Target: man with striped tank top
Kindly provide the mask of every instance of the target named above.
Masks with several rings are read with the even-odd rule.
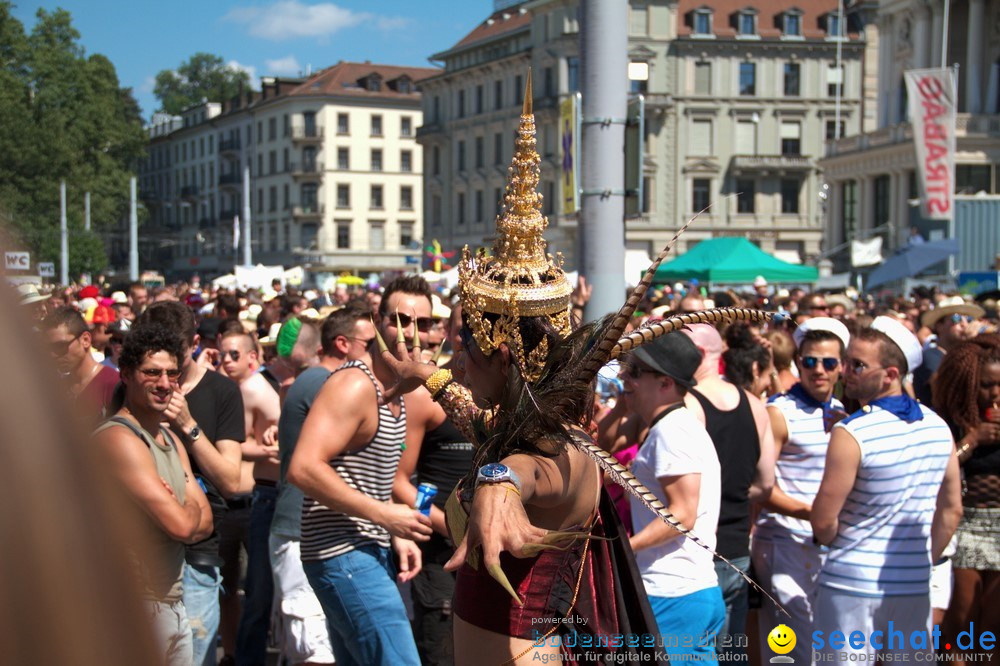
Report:
[[[857,654],[892,652],[894,659],[928,658],[934,642],[913,640],[931,629],[930,576],[932,563],[938,559],[955,530],[961,513],[959,468],[949,427],[939,416],[904,393],[901,380],[921,363],[921,347],[915,336],[895,320],[880,316],[853,337],[847,350],[845,387],[848,396],[859,400],[864,407],[834,426],[828,449],[823,478],[811,511],[811,522],[817,542],[831,546],[819,577],[814,629],[824,640],[820,649],[826,654],[844,651]],[[861,631],[866,640],[833,643],[831,633],[837,630],[848,636]]]
[[[843,355],[850,338],[847,328],[840,321],[827,317],[812,317],[795,329],[794,337],[798,350],[796,358],[800,379],[789,391],[772,397],[767,407],[778,454],[775,471],[775,485],[757,520],[751,550],[757,580],[791,616],[783,618],[771,599],[764,598],[758,625],[762,645],[767,644],[767,636],[779,623],[785,623],[799,636],[811,636],[818,575],[825,556],[825,549],[814,542],[810,519],[811,508],[822,479],[830,429],[836,416],[845,416],[842,403],[833,396],[834,386],[840,377]],[[810,641],[799,640],[789,655],[798,664],[810,664],[812,655]]]
[[[334,654],[337,664],[420,664],[409,620],[395,581],[406,582],[421,569],[421,552],[413,540],[426,541],[432,532],[430,519],[407,505],[390,502],[394,477],[405,442],[406,410],[400,397],[382,405],[382,394],[395,378],[372,343],[365,355],[338,368],[321,388],[304,423],[287,471],[287,480],[303,491],[301,526],[301,555],[305,573],[326,614]],[[387,285],[376,326],[386,340],[394,341],[401,330],[409,350],[419,359],[420,350],[411,347],[416,333],[421,347],[427,345],[427,334],[432,324],[430,290],[419,276],[403,276]],[[396,576],[395,552],[400,573]]]

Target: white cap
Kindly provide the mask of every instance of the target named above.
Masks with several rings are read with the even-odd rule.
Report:
[[[753,284],[754,287],[767,286],[767,281],[761,274],[755,277]]]
[[[829,317],[813,317],[808,319],[797,327],[793,333],[793,337],[796,347],[801,347],[802,342],[806,333],[810,331],[827,331],[837,336],[843,344],[845,351],[850,341],[850,335],[846,326],[837,319]]]
[[[912,372],[922,364],[922,350],[918,339],[902,324],[897,320],[887,316],[877,316],[871,324],[871,328],[886,334],[903,353],[906,359],[908,367],[908,372]]]

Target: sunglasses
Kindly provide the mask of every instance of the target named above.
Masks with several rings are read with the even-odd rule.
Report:
[[[83,332],[81,332],[68,341],[50,343],[49,348],[52,354],[56,357],[62,357],[67,353],[69,348],[75,341],[79,339]]]
[[[883,369],[877,366],[871,367],[865,363],[856,359],[847,359],[846,364],[848,370],[856,375],[860,375],[869,369]]]
[[[158,380],[164,373],[170,380],[175,380],[179,377],[181,370],[177,369],[147,368],[143,369],[138,370],[148,379],[154,379]]]
[[[223,351],[221,356],[224,360],[227,355],[233,362],[238,361],[241,357],[241,352],[238,350],[230,350],[226,351]]]
[[[950,319],[951,323],[956,324],[967,323],[971,323],[975,319],[971,316],[958,314],[951,314]]]
[[[398,314],[399,325],[405,328],[410,326],[415,321],[418,330],[422,332],[430,331],[434,324],[434,320],[429,317],[419,317],[415,318],[407,314],[401,313],[395,313],[392,315],[383,312],[383,316],[389,318],[392,322]]]
[[[829,306],[824,304],[822,305],[813,305],[808,308],[812,311],[829,311]]]
[[[347,339],[352,341],[361,343],[366,348],[371,345],[371,344],[375,339],[375,337],[366,338],[362,338],[347,336],[343,336]]]
[[[633,380],[638,380],[644,373],[658,375],[662,374],[653,369],[641,365],[635,361],[623,364],[621,374],[622,378]]]
[[[832,357],[803,356],[805,357],[800,357],[800,362],[805,369],[811,370],[816,368],[821,362],[823,367],[826,371],[831,372],[838,368],[840,364],[840,359]]]

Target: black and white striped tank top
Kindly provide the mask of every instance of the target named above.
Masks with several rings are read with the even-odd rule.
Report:
[[[406,416],[404,403],[397,419],[386,404],[378,407],[378,425],[375,435],[369,444],[360,450],[341,454],[329,463],[347,485],[378,501],[390,500],[393,482],[405,439]],[[320,560],[343,554],[367,544],[376,544],[387,549],[390,545],[390,535],[384,528],[370,521],[331,510],[307,495],[303,498],[301,528],[301,560],[306,561]],[[375,385],[377,395],[381,398],[381,391],[370,369],[362,361],[351,361],[334,371],[339,372],[349,368],[361,368]]]

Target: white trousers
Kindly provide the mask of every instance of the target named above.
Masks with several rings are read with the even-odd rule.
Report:
[[[877,598],[857,596],[826,587],[819,587],[814,617],[814,630],[823,631],[824,647],[816,651],[826,655],[838,655],[890,653],[895,661],[922,662],[933,661],[933,637],[931,633],[931,607],[929,594]],[[854,649],[846,639],[842,647],[830,647],[830,633],[839,630],[848,639],[853,632],[861,632],[864,636],[864,646]],[[913,643],[914,631],[923,634],[925,640],[922,647]],[[881,648],[873,646],[873,632],[881,632],[875,637]],[[835,656],[831,660],[840,660]]]

